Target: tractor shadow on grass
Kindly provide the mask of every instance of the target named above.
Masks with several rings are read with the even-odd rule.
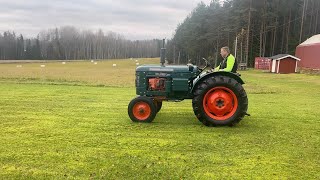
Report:
[[[203,125],[196,117],[193,113],[177,113],[167,112],[164,110],[163,112],[159,112],[156,117],[154,121],[150,124],[153,124],[159,126],[159,125],[172,126],[195,127],[216,128],[228,129],[232,128],[236,129],[251,128],[252,123],[249,123],[250,119],[252,119],[252,117],[248,117],[246,116],[240,123],[236,125],[231,127],[229,126],[220,126],[208,127]]]

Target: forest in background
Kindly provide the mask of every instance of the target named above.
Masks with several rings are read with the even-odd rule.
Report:
[[[201,64],[201,57],[209,58],[212,63],[217,64],[221,59],[219,53],[221,47],[228,46],[236,56],[238,62],[247,64],[249,67],[253,67],[255,57],[269,57],[278,54],[290,54],[294,55],[296,47],[302,42],[313,35],[320,33],[320,20],[319,16],[320,0],[225,0],[222,4],[220,0],[214,0],[208,5],[201,3],[190,13],[182,23],[178,25],[172,38],[168,40],[166,44],[167,52],[167,59],[169,63],[178,64],[185,64],[191,61],[196,64]],[[67,26],[40,32],[37,37],[31,38],[24,38],[23,35],[8,31],[0,34],[0,60],[36,60],[40,59],[49,60],[112,59],[127,58],[140,58],[159,57],[162,42],[158,39],[148,40],[128,40],[117,33],[111,32],[105,33],[101,30],[94,32],[90,30],[80,30],[72,26]]]
[[[89,30],[81,31],[72,26],[61,27],[40,32],[36,38],[25,39],[21,34],[17,35],[13,32],[7,31],[0,35],[0,60],[72,60],[95,59],[110,59],[133,58],[146,58],[159,57],[162,41],[157,39],[151,40],[136,40],[134,41],[125,39],[124,37],[114,32],[110,32],[106,34],[101,30],[94,32]]]
[[[320,20],[319,16],[320,0],[225,0],[223,4],[218,0],[213,0],[209,6],[201,2],[186,19],[182,23],[178,25],[173,38],[168,41],[167,45],[169,61],[176,64],[185,64],[191,59],[193,63],[200,64],[202,57],[208,57],[214,63],[221,61],[220,52],[220,48],[224,46],[229,46],[233,54],[236,53],[238,63],[245,63],[250,67],[254,67],[254,57],[269,57],[278,54],[290,54],[295,55],[295,48],[302,42],[314,35],[320,33]]]

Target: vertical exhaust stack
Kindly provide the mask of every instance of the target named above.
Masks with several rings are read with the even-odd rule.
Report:
[[[164,38],[163,41],[163,47],[161,48],[160,55],[160,62],[161,66],[164,66],[165,62],[166,55],[165,40]]]

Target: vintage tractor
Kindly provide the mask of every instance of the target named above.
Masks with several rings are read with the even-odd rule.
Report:
[[[247,113],[248,105],[247,95],[242,85],[244,84],[239,74],[219,71],[214,72],[207,60],[203,58],[206,63],[205,67],[201,68],[191,64],[178,66],[170,65],[164,66],[166,49],[162,47],[161,52],[161,65],[145,65],[137,67],[136,72],[136,94],[139,95],[128,104],[128,114],[133,122],[145,122],[149,123],[153,121],[156,115],[161,109],[163,101],[172,101],[176,102],[188,99],[192,99],[193,112],[200,122],[207,126],[227,125],[232,126],[241,121]]]

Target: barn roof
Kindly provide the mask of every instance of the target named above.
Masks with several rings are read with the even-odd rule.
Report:
[[[307,46],[320,43],[320,34],[316,35],[315,35],[311,37],[304,42],[299,45],[300,46]]]
[[[281,60],[289,57],[290,58],[294,59],[298,61],[302,60],[294,56],[287,54],[280,54],[275,56],[269,57],[269,58],[273,60]]]

